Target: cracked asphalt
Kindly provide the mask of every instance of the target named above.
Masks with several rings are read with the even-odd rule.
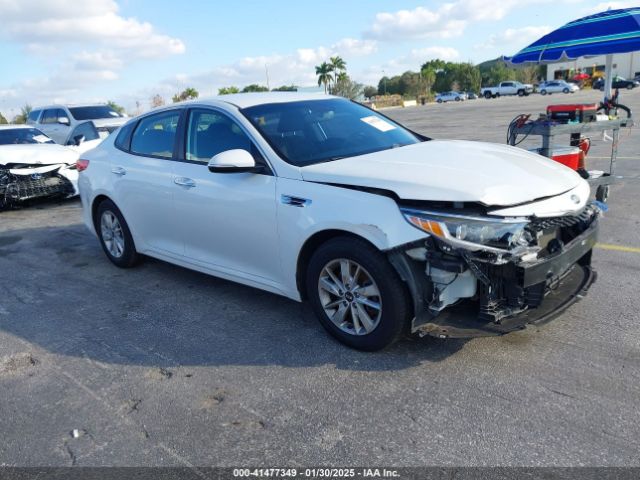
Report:
[[[327,336],[305,304],[149,259],[136,269],[125,271],[111,265],[80,220],[80,206],[76,200],[34,205],[0,215],[0,466],[308,466],[312,465],[463,466],[640,466],[640,281],[640,234],[640,143],[637,131],[621,135],[617,173],[624,177],[612,190],[609,211],[602,223],[601,243],[629,249],[596,249],[593,262],[600,276],[587,297],[550,324],[501,337],[468,341],[407,338],[387,351],[370,354],[349,350]],[[600,92],[583,92],[570,96],[502,98],[385,111],[388,115],[429,136],[505,142],[507,123],[518,113],[539,113],[549,103],[598,100]],[[603,166],[611,144],[594,137],[591,166]],[[640,91],[624,92],[621,100],[640,111]]]

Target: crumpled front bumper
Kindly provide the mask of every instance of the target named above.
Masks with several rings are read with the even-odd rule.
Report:
[[[398,251],[388,253],[390,260],[410,288],[414,300],[416,315],[412,323],[411,332],[443,338],[463,338],[501,335],[514,331],[523,329],[530,324],[543,324],[555,318],[573,304],[583,298],[596,279],[596,273],[591,267],[591,252],[597,240],[598,222],[594,221],[586,230],[563,247],[560,252],[537,261],[524,263],[507,265],[500,270],[503,282],[512,282],[520,288],[524,289],[541,285],[540,293],[543,297],[536,308],[528,308],[510,315],[491,321],[479,316],[477,302],[465,301],[447,308],[436,315],[429,311],[425,298],[429,289],[428,282],[423,271],[402,253]]]

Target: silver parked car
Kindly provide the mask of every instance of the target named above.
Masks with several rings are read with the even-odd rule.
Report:
[[[65,144],[68,140],[71,132],[75,129],[77,125],[88,120],[92,120],[102,139],[126,122],[129,119],[106,104],[89,104],[87,105],[53,105],[35,108],[28,117],[27,123],[37,128],[59,144]]]

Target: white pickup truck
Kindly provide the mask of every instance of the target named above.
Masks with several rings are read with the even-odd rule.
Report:
[[[501,82],[497,87],[486,87],[481,89],[480,95],[483,96],[487,99],[494,98],[501,96],[510,95],[527,96],[533,92],[533,86],[530,84],[524,84],[514,81]]]

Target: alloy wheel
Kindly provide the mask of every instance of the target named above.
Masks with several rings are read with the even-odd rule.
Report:
[[[109,211],[105,211],[102,215],[101,220],[101,236],[107,250],[114,258],[120,258],[124,254],[125,244],[124,234],[120,222],[113,212]]]
[[[342,258],[330,261],[322,270],[318,282],[318,292],[321,304],[327,317],[341,330],[351,335],[366,335],[372,332],[379,324],[382,316],[382,298],[379,288],[368,271],[355,261]]]

